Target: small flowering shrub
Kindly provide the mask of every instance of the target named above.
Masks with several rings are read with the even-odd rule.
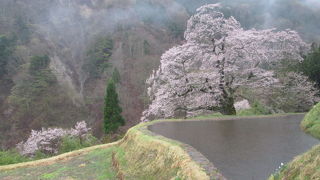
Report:
[[[251,108],[250,104],[248,100],[244,99],[244,100],[236,102],[235,102],[234,106],[237,112],[242,110],[246,110]]]
[[[58,154],[63,138],[66,137],[78,138],[81,145],[84,138],[89,135],[90,128],[88,128],[86,123],[83,121],[77,123],[74,128],[69,129],[55,128],[49,128],[47,129],[43,128],[42,130],[38,131],[32,130],[30,135],[28,139],[24,142],[19,142],[21,143],[17,144],[17,148],[21,155],[34,157],[37,152],[40,152],[46,154]]]

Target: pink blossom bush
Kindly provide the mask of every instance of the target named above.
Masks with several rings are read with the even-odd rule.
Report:
[[[82,137],[86,135],[91,129],[92,128],[88,128],[86,122],[84,121],[80,121],[82,122],[77,122],[77,124],[76,124],[74,129],[69,130],[71,135],[74,136]]]
[[[234,106],[237,112],[242,110],[246,110],[251,108],[250,104],[248,100],[245,99],[234,103]]]
[[[34,156],[37,151],[44,152],[42,153],[49,154],[57,154],[58,152],[59,146],[63,137],[67,136],[76,137],[82,138],[88,134],[90,130],[91,129],[87,127],[86,121],[81,121],[83,122],[78,122],[75,126],[75,128],[68,129],[56,128],[51,128],[45,129],[44,127],[41,131],[32,130],[30,135],[28,139],[24,142],[19,142],[21,143],[17,144],[17,148],[21,155],[30,156]]]

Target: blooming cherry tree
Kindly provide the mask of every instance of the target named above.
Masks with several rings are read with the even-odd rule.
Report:
[[[189,19],[185,36],[186,41],[183,45],[172,48],[162,55],[159,69],[153,72],[147,82],[149,87],[148,91],[151,101],[149,108],[143,112],[142,121],[152,120],[158,118],[181,117],[188,117],[197,115],[202,113],[219,111],[225,114],[235,114],[234,101],[235,93],[238,88],[242,86],[248,86],[252,88],[263,88],[275,86],[280,86],[280,81],[275,77],[275,73],[271,70],[265,67],[266,64],[273,63],[277,63],[283,59],[289,59],[293,61],[303,61],[302,55],[309,50],[308,44],[304,43],[297,33],[291,30],[281,31],[276,31],[275,29],[261,30],[244,30],[236,19],[232,17],[227,18],[219,11],[220,5],[218,4],[204,5],[198,9],[196,14]]]
[[[292,112],[296,111],[301,112],[307,112],[315,103],[320,101],[319,97],[316,95],[319,91],[315,88],[315,84],[309,81],[307,77],[299,73],[293,72],[289,72],[284,76],[279,78],[279,82],[277,86],[273,88],[272,87],[261,89],[261,91],[255,93],[263,97],[264,101],[272,101],[270,102],[265,102],[265,104],[270,104],[275,107],[272,109],[280,109],[279,113],[283,111],[288,112]]]
[[[24,142],[19,142],[21,143],[17,144],[17,148],[22,155],[31,156],[35,155],[36,152],[39,151],[43,152],[47,154],[54,154],[58,153],[58,149],[62,138],[65,136],[70,136],[82,138],[86,135],[87,135],[91,128],[87,128],[87,124],[83,120],[82,122],[78,122],[75,126],[75,128],[68,129],[56,128],[49,128],[47,129],[43,128],[42,130],[38,131],[32,130],[30,135],[28,139]]]

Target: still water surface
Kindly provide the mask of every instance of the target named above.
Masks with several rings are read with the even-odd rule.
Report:
[[[290,115],[282,117],[273,117],[254,119],[246,119],[215,121],[206,121],[170,122],[166,122],[155,124],[149,127],[151,131],[169,138],[177,140],[190,145],[199,151],[211,161],[221,172],[228,180],[265,180],[283,163],[289,162],[294,157],[306,151],[316,144],[319,144],[319,141],[303,133],[299,128],[299,124],[304,115]]]

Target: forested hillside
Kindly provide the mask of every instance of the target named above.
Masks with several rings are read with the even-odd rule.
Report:
[[[158,69],[161,55],[173,46],[185,43],[184,36],[187,20],[199,6],[208,3],[220,2],[216,0],[203,0],[199,1],[189,0],[100,0],[0,0],[0,129],[1,133],[0,142],[2,148],[10,147],[25,139],[32,129],[39,129],[50,126],[70,127],[76,122],[84,120],[92,127],[94,135],[101,136],[103,130],[102,126],[103,116],[103,100],[107,81],[115,71],[119,72],[117,87],[126,125],[122,131],[139,122],[143,110],[147,108],[150,103],[147,96],[147,88],[145,82],[153,70]],[[226,0],[222,2],[222,11],[226,17],[234,16],[241,24],[244,29],[256,28],[261,29],[275,27],[282,31],[288,28],[295,29],[306,43],[320,42],[320,16],[319,5],[316,1],[308,0],[280,0],[276,3],[266,0],[262,1],[248,0]],[[287,111],[300,111],[294,106],[289,106]]]

